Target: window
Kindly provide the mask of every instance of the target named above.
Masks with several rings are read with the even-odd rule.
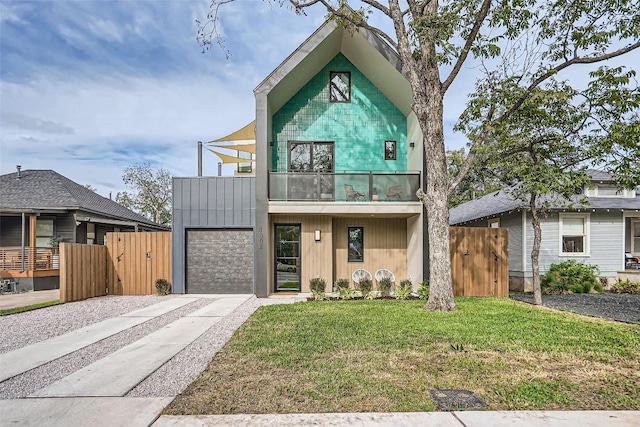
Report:
[[[388,140],[390,141],[385,141],[384,146],[385,161],[386,160],[396,160],[396,141],[394,141]]]
[[[488,221],[488,227],[491,228],[499,228],[500,226],[500,220],[499,218],[495,218]]]
[[[238,165],[237,169],[238,173],[251,173],[252,171],[252,162],[250,161],[248,162],[239,162]],[[238,151],[238,158],[243,159],[252,159],[252,153],[248,152]]]
[[[631,249],[633,254],[637,254],[640,253],[640,220],[635,220],[637,221],[632,221],[632,225],[633,229],[632,234],[632,245]]]
[[[343,102],[351,102],[351,73],[346,71],[336,72],[332,71],[330,74],[330,102],[334,103]]]
[[[560,228],[560,255],[588,255],[589,251],[589,214],[560,214],[559,222]]]
[[[44,220],[38,219],[36,222],[36,247],[50,247],[50,240],[54,235],[54,220]]]
[[[364,242],[364,238],[363,236],[364,232],[363,227],[348,227],[348,262],[363,262],[364,260],[363,254]]]

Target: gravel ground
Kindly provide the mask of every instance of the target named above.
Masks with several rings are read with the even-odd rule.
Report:
[[[126,330],[31,370],[0,383],[0,399],[12,399],[25,397],[34,392],[51,384],[56,381],[81,369],[180,318],[211,303],[212,299],[202,298],[180,308]],[[140,308],[129,298],[149,298],[147,297],[102,297],[80,302],[87,302],[89,306],[94,308],[94,323],[115,316],[104,309],[112,305],[114,299],[127,299],[121,303],[125,305],[132,303],[130,310],[125,310],[120,314]],[[70,309],[66,304],[51,307],[64,309],[64,313],[75,317],[84,313],[86,308],[82,304],[75,303]],[[13,325],[15,330],[31,329],[28,316],[23,316]],[[42,321],[42,313],[37,313],[49,309],[43,309],[21,314],[38,314],[38,319]],[[43,331],[34,329],[32,334],[49,337]],[[104,301],[106,307],[100,306],[100,300],[104,298],[111,298]],[[49,312],[52,318],[58,318],[59,314]],[[161,301],[154,297],[149,305]],[[96,312],[102,313],[104,318],[97,318]],[[5,316],[10,318],[18,315]]]
[[[86,300],[62,304],[31,311],[0,317],[0,353],[2,353],[44,340],[126,313],[158,303],[165,297],[150,295],[148,296],[108,296],[92,298]]]
[[[542,295],[542,302],[544,306],[560,310],[572,312],[588,316],[615,320],[629,323],[640,324],[640,295],[599,293],[601,294],[577,294],[555,295]],[[533,294],[512,294],[510,297],[517,300],[529,303],[533,302]]]
[[[194,381],[207,366],[220,349],[224,346],[234,333],[251,315],[256,309],[262,305],[261,301],[254,296],[212,327],[170,360],[130,391],[125,397],[171,397],[176,396],[184,390],[190,383]]]

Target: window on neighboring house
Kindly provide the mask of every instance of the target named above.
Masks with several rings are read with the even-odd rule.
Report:
[[[588,255],[589,251],[589,214],[560,214],[559,220],[560,232],[560,255]]]
[[[389,140],[384,142],[384,148],[385,160],[396,160],[396,141]]]
[[[245,162],[239,163],[238,162],[238,166],[237,169],[238,173],[251,173],[252,171],[252,162],[248,161],[250,162],[243,163]],[[238,158],[243,159],[252,159],[252,154],[249,152],[238,151]]]
[[[336,71],[330,71],[330,102],[351,102],[351,73],[346,71],[334,72]]]
[[[50,240],[54,235],[54,220],[37,219],[36,224],[36,247],[50,247]]]
[[[364,246],[364,228],[360,226],[358,227],[348,227],[348,262],[363,262],[364,258],[363,256]]]
[[[500,220],[499,218],[495,218],[488,221],[488,227],[491,228],[499,228],[500,226]]]

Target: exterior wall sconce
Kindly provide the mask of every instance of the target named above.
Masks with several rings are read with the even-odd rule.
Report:
[[[315,242],[316,241],[320,241],[321,239],[321,231],[320,229],[316,229],[314,233]]]
[[[414,148],[415,147],[415,143],[413,142],[412,142],[408,145],[410,145],[410,148]]]
[[[269,145],[273,147],[274,146],[274,142],[272,140],[271,142],[270,140]]]

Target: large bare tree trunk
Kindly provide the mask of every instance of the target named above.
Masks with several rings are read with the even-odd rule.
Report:
[[[534,301],[533,300],[534,305],[542,305],[541,289],[539,265],[539,255],[541,243],[541,227],[537,209],[536,206],[536,195],[532,194],[530,198],[530,209],[532,217],[532,225],[534,233],[534,240],[531,254],[532,270],[533,281]]]

